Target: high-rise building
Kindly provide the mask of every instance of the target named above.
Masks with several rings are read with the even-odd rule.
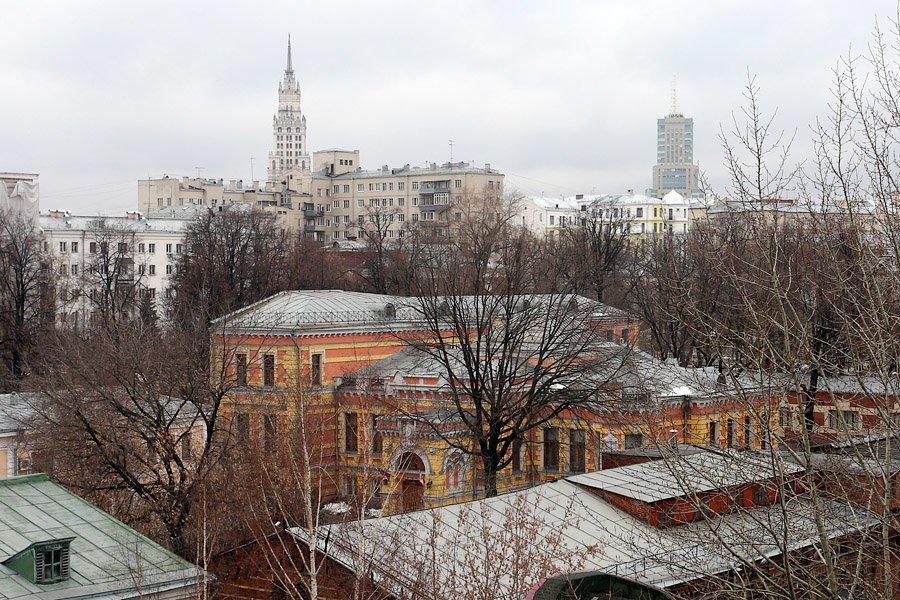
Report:
[[[699,199],[705,196],[699,181],[699,167],[693,162],[693,119],[685,116],[678,110],[675,90],[673,88],[671,112],[665,117],[657,120],[657,163],[653,168],[653,186],[649,191],[651,196],[661,197],[671,191],[675,191],[688,199]]]
[[[273,143],[268,162],[268,181],[281,183],[292,168],[297,167],[303,172],[309,172],[311,165],[307,150],[306,127],[306,119],[301,110],[301,91],[293,70],[290,37],[288,39],[287,62],[283,78],[278,87],[278,109],[273,118]]]

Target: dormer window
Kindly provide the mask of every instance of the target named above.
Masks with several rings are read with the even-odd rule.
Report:
[[[68,579],[69,575],[69,544],[66,542],[42,547],[35,547],[35,583],[52,583]]]
[[[3,562],[4,565],[36,584],[51,584],[70,579],[70,544],[74,537],[34,543]]]

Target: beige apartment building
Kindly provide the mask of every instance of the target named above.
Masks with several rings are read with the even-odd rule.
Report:
[[[138,210],[150,217],[185,217],[203,210],[223,210],[235,204],[249,204],[273,214],[282,229],[292,235],[300,235],[323,244],[363,239],[374,233],[387,240],[398,239],[413,226],[428,227],[432,235],[444,236],[474,203],[502,198],[504,176],[487,164],[479,166],[469,162],[428,163],[422,166],[383,167],[375,170],[362,170],[359,150],[326,149],[308,154],[306,117],[302,113],[300,88],[293,69],[289,40],[286,69],[278,87],[278,107],[272,122],[272,146],[267,167],[269,181],[246,184],[242,181],[187,177],[138,180]]]
[[[504,176],[487,164],[480,166],[467,162],[431,163],[422,167],[406,165],[399,168],[382,167],[376,170],[363,170],[355,166],[359,164],[359,151],[331,150],[314,152],[310,189],[311,198],[304,206],[304,235],[323,243],[366,238],[367,232],[388,239],[399,239],[413,226],[429,227],[433,235],[440,237],[448,234],[454,223],[461,220],[469,205],[474,202],[502,198]]]

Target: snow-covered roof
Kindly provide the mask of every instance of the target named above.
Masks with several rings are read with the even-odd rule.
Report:
[[[577,475],[567,479],[574,483],[648,503],[743,485],[775,477],[778,473],[771,463],[750,454],[730,451],[704,452],[682,456],[675,460],[660,460]],[[785,464],[779,470],[785,474],[800,472],[801,468],[794,464]]]
[[[416,297],[396,296],[338,290],[298,290],[281,292],[263,300],[217,319],[213,324],[222,327],[271,332],[328,326],[344,326],[351,325],[356,328],[374,327],[392,329],[396,327],[420,322],[423,314],[422,301]],[[590,310],[592,317],[599,319],[622,319],[628,317],[623,311],[581,296],[539,295],[522,295],[523,300],[542,302],[577,302],[580,310]],[[453,301],[466,302],[474,298],[462,296]],[[430,297],[429,302],[441,301]]]
[[[580,205],[576,202],[574,198],[556,198],[540,196],[531,196],[527,199],[539,208],[546,210],[573,211],[580,211]]]
[[[813,504],[803,495],[787,497],[785,513],[779,506],[747,509],[680,526],[659,529],[617,508],[569,478],[496,497],[376,519],[336,524],[320,528],[318,548],[353,571],[374,573],[375,580],[390,591],[401,593],[427,582],[436,595],[450,590],[460,596],[469,581],[490,579],[498,597],[520,597],[529,582],[515,573],[524,571],[533,575],[535,565],[548,563],[550,572],[598,570],[664,587],[727,571],[741,564],[741,559],[751,560],[781,553],[780,543],[792,550],[818,541]],[[825,501],[827,535],[834,537],[878,523],[873,514],[838,503]],[[786,513],[788,540],[773,539],[770,531],[780,531]],[[307,532],[299,527],[291,532],[306,541]],[[488,566],[484,556],[492,557]]]
[[[143,218],[137,219],[128,217],[75,215],[66,214],[65,216],[55,216],[43,215],[39,216],[39,226],[46,231],[122,231],[138,233],[153,232],[184,233],[192,219],[182,218]]]

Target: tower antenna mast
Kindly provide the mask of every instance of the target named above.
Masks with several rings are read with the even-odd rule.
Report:
[[[455,143],[455,141],[451,139],[449,141],[450,159],[451,164],[453,160],[453,147]]]
[[[671,99],[671,114],[674,115],[680,114],[678,113],[677,92],[677,77],[673,76],[672,82]]]

